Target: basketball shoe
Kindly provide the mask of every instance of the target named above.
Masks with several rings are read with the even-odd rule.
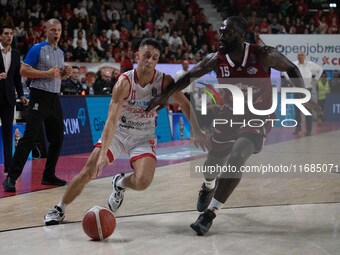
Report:
[[[118,186],[117,183],[118,181],[124,177],[124,173],[119,174],[115,175],[112,181],[113,191],[108,200],[108,205],[110,209],[112,212],[116,212],[123,202],[125,189]]]
[[[212,211],[208,209],[207,209],[203,212],[205,213],[200,214],[196,222],[193,223],[189,226],[198,234],[196,235],[202,236],[206,234],[209,230],[213,222],[213,220],[216,216],[216,214]]]
[[[208,189],[205,187],[205,183],[203,183],[199,192],[197,203],[197,211],[202,212],[208,207],[211,200],[213,196],[217,186],[217,180],[214,189]]]
[[[44,216],[44,219],[45,225],[49,226],[50,225],[54,225],[58,224],[63,220],[65,216],[60,207],[56,206],[54,208],[47,213],[48,214]]]

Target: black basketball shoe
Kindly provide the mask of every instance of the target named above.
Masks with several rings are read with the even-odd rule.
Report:
[[[197,203],[197,211],[202,212],[209,206],[210,201],[211,201],[215,191],[217,187],[217,181],[216,179],[216,184],[214,188],[210,190],[205,187],[205,183],[203,183],[199,192]]]
[[[216,214],[212,211],[208,209],[207,209],[203,212],[205,213],[200,214],[196,222],[193,223],[189,226],[198,234],[196,235],[202,236],[206,234],[209,230],[213,222],[213,220],[216,216]]]

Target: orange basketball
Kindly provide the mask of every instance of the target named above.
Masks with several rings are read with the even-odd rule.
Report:
[[[107,238],[114,232],[116,225],[116,220],[113,214],[109,209],[99,206],[95,206],[91,208],[84,214],[84,216],[82,222],[82,226],[84,231],[88,236],[94,240],[103,240]]]

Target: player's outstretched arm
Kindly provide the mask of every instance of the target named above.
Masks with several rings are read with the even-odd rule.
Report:
[[[294,83],[292,84],[296,87],[298,87],[305,88],[304,84],[303,79],[299,70],[298,67],[276,49],[273,47],[267,46],[263,46],[265,47],[262,47],[261,55],[261,59],[265,69],[273,68],[279,71],[287,73],[290,79],[294,78]]]
[[[128,97],[130,89],[130,85],[126,77],[122,75],[118,80],[112,91],[112,96],[109,107],[107,119],[102,133],[102,138],[101,149],[98,161],[96,166],[95,177],[100,175],[104,167],[109,164],[107,156],[107,152],[115,134],[115,131],[117,127],[124,100]]]
[[[304,82],[298,67],[287,58],[274,48],[267,46],[262,47],[261,58],[263,65],[264,63],[264,68],[273,68],[279,71],[287,73],[290,79],[295,79],[290,83],[294,86],[304,88]],[[318,104],[311,100],[303,105],[308,108],[316,111],[319,117],[319,118],[323,118],[324,114],[322,110]]]
[[[179,78],[176,82],[172,81],[167,88],[163,93],[152,100],[146,110],[148,112],[155,107],[159,105],[162,107],[166,104],[167,99],[173,94],[184,89],[191,83],[193,79],[196,79],[204,75],[218,67],[217,53],[211,53],[205,57],[202,61],[195,65],[190,71]]]

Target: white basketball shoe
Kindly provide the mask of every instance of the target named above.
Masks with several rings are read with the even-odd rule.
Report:
[[[125,188],[120,188],[122,187],[117,186],[117,182],[124,177],[125,174],[124,173],[120,173],[120,174],[115,175],[112,181],[113,191],[108,200],[108,205],[110,209],[112,212],[116,212],[121,205],[123,201],[124,197]]]

